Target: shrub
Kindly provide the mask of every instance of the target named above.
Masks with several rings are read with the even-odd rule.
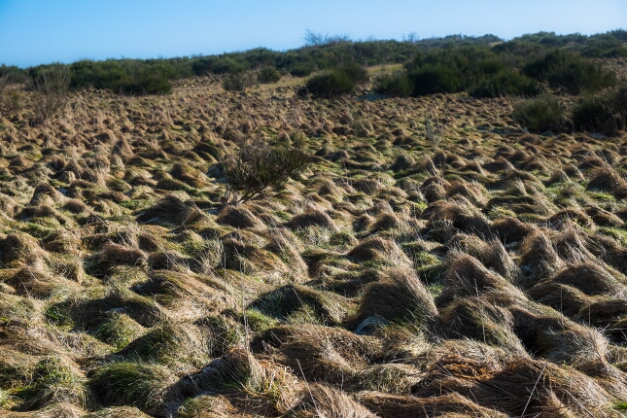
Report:
[[[33,113],[29,122],[34,126],[39,125],[59,115],[65,108],[70,101],[69,90],[71,75],[69,68],[64,66],[55,66],[40,73],[33,76],[30,87],[33,92],[32,99]]]
[[[469,90],[469,94],[474,97],[485,98],[489,98],[505,96],[536,96],[541,92],[541,88],[536,81],[514,70],[506,70],[485,77]]]
[[[351,62],[338,66],[336,70],[345,75],[350,80],[358,85],[366,83],[368,80],[368,75],[366,69],[360,65],[354,62]]]
[[[443,64],[438,64],[434,65],[428,65],[410,73],[409,77],[414,86],[412,96],[420,96],[437,93],[454,93],[460,91],[462,86],[462,80],[457,72]]]
[[[271,67],[264,67],[258,75],[259,82],[264,83],[275,83],[280,80],[282,76],[280,72],[275,69],[277,68]]]
[[[279,188],[284,186],[290,178],[302,172],[308,165],[310,161],[309,155],[297,149],[279,146],[273,148],[260,144],[246,144],[241,149],[235,162],[225,170],[225,176],[230,190],[243,193],[235,203],[255,199],[268,187]]]
[[[561,87],[573,94],[579,94],[583,92],[593,93],[616,84],[616,74],[611,71],[603,69],[600,65],[575,53],[561,50],[557,50],[547,54],[542,58],[526,65],[523,70],[526,75],[534,78],[540,81],[548,81],[549,85],[554,88]]]
[[[170,81],[178,77],[178,71],[169,62],[159,61],[150,62],[146,61],[124,60],[110,60],[99,62],[85,60],[74,63],[70,66],[72,73],[70,88],[75,89],[93,88],[100,89],[109,89],[116,93],[121,93],[134,95],[155,94],[165,94],[171,91]]]
[[[301,95],[308,93],[316,97],[322,97],[327,98],[354,93],[357,84],[352,81],[343,73],[336,71],[329,71],[315,76],[308,80],[304,88],[300,90]]]
[[[404,73],[389,74],[385,74],[379,77],[375,81],[374,91],[379,94],[383,94],[394,97],[407,97],[412,94],[414,87],[412,80],[409,78],[408,74],[403,72]]]
[[[600,132],[607,135],[611,135],[618,131],[623,131],[626,129],[627,117],[627,86],[598,95],[586,97],[573,109],[573,123],[576,130],[583,131]]]
[[[293,68],[290,72],[291,75],[297,77],[306,77],[310,75],[314,70],[314,66],[312,65],[303,64],[297,66]]]
[[[255,79],[253,74],[249,72],[235,72],[237,73],[230,74],[224,79],[223,84],[223,88],[228,91],[237,91],[242,92],[251,87],[255,85]]]
[[[339,66],[323,73],[315,76],[308,80],[304,88],[301,89],[299,93],[303,95],[308,93],[316,97],[330,98],[347,94],[350,94],[354,92],[358,84],[362,84],[368,81],[367,71],[357,63],[347,63]]]
[[[128,94],[138,95],[151,94],[166,94],[171,92],[171,87],[170,80],[174,78],[176,74],[173,68],[167,64],[156,64],[149,66],[144,66],[139,69],[134,77],[132,77],[132,81],[122,87],[122,91]]]
[[[543,133],[549,131],[558,132],[566,128],[567,123],[564,114],[565,110],[563,105],[553,96],[548,95],[543,97],[531,100],[524,101],[516,105],[512,116],[515,121],[530,132],[539,133]]]

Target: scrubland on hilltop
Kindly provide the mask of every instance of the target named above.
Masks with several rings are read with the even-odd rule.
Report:
[[[462,44],[482,38],[397,43],[408,54],[382,62],[348,59],[323,65],[312,59],[308,76],[273,62],[232,71],[211,71],[167,80],[167,94],[152,95],[146,86],[159,84],[158,72],[136,73],[144,87],[75,86],[80,66],[54,66],[23,71],[4,67],[0,93],[0,417],[511,417],[622,417],[627,412],[627,94],[623,30],[596,37],[533,35],[505,43],[488,37],[483,46]],[[319,38],[304,50],[314,58],[373,46],[339,38]],[[208,65],[248,56],[197,58]]]

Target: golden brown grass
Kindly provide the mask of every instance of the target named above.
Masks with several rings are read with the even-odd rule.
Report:
[[[511,124],[509,99],[468,100],[456,95],[370,101],[342,98],[314,101],[293,96],[298,80],[288,77],[245,93],[224,92],[218,81],[208,77],[177,82],[172,96],[123,97],[99,90],[72,95],[72,103],[55,122],[28,127],[28,105],[0,118],[0,416],[67,417],[304,417],[619,416],[620,402],[627,398],[627,320],[626,147],[625,136],[600,140],[584,134],[549,137],[524,134]],[[290,145],[314,155],[307,169],[280,189],[268,189],[262,197],[239,205],[227,204],[224,170],[243,144],[253,141]],[[440,127],[436,144],[425,126],[427,118]]]

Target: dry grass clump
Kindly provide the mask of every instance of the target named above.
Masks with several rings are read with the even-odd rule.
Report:
[[[358,400],[371,411],[383,418],[412,418],[416,416],[417,411],[422,414],[429,417],[462,417],[473,416],[489,418],[504,418],[508,416],[507,414],[488,408],[481,407],[471,400],[457,393],[452,393],[440,396],[427,397],[403,396],[382,393],[380,392],[363,392],[358,395]]]
[[[118,362],[96,369],[90,380],[90,388],[102,404],[106,406],[133,406],[150,415],[163,413],[167,403],[174,401],[173,394],[168,392],[168,387],[176,382],[174,376],[165,368],[161,366],[129,362]]]
[[[478,296],[485,293],[493,291],[503,291],[515,295],[519,292],[510,282],[493,271],[488,269],[476,259],[468,254],[460,253],[450,255],[448,265],[444,274],[445,288],[436,301],[438,306],[445,306],[457,299],[470,296]]]
[[[529,353],[549,360],[556,363],[566,362],[571,365],[586,361],[602,359],[607,355],[608,341],[599,331],[575,323],[548,308],[541,309],[529,304],[527,308],[511,308],[514,320],[514,331]]]
[[[331,218],[328,214],[322,211],[316,210],[312,210],[312,211],[295,216],[289,221],[287,225],[294,230],[304,228],[313,227],[317,227],[327,229],[334,231],[338,231],[337,227]]]
[[[519,262],[523,275],[523,279],[521,283],[523,287],[528,288],[543,279],[549,278],[554,274],[562,267],[563,263],[558,256],[553,245],[546,235],[541,230],[536,230],[525,238],[520,249],[521,257]]]
[[[302,325],[300,326],[286,326],[270,329],[265,331],[253,341],[253,349],[271,354],[281,363],[300,373],[310,382],[325,382],[331,384],[339,384],[353,377],[370,363],[382,355],[382,347],[379,341],[373,337],[361,336],[340,328],[335,328],[313,325]]]
[[[518,280],[521,273],[519,268],[509,254],[502,243],[495,239],[485,242],[481,238],[471,235],[461,234],[457,234],[446,244],[449,248],[463,252],[476,258],[485,266],[493,270],[514,283]]]
[[[263,225],[258,218],[249,210],[242,206],[235,206],[227,205],[219,213],[216,219],[217,223],[234,227],[235,228],[259,228]]]
[[[429,323],[438,314],[434,303],[433,298],[424,285],[417,276],[399,269],[389,269],[384,279],[367,285],[362,298],[356,323],[361,323],[371,317],[375,317],[389,322],[406,321],[421,323]]]
[[[473,297],[468,297],[457,301],[443,310],[438,320],[437,327],[443,337],[458,339],[469,338],[494,346],[501,347],[521,357],[526,357],[526,351],[513,331],[514,325],[514,319],[511,313],[506,309],[496,306],[481,298]]]
[[[154,205],[141,212],[137,219],[138,222],[143,223],[154,223],[163,222],[178,225],[182,224],[192,212],[192,209],[176,196],[171,195],[167,195]]]
[[[13,288],[17,294],[31,296],[39,298],[45,298],[50,297],[53,293],[65,288],[75,288],[75,283],[56,275],[29,267],[23,267],[16,272],[4,282]]]
[[[113,268],[120,265],[129,266],[135,266],[142,267],[146,265],[147,261],[147,254],[139,249],[110,242],[105,244],[99,253],[95,256],[94,265],[90,267],[90,272],[97,274],[104,274],[108,272]]]
[[[294,320],[293,315],[296,314],[304,315],[306,320],[326,324],[340,324],[346,313],[346,302],[339,296],[329,292],[317,291],[303,286],[287,285],[261,295],[250,304],[248,308],[253,308],[258,310],[271,317],[286,321]]]
[[[347,257],[361,263],[379,263],[385,265],[394,265],[401,267],[404,265],[411,265],[406,256],[398,246],[393,242],[380,237],[375,237],[363,241],[348,252]]]
[[[501,369],[494,369],[483,363],[474,363],[466,359],[452,355],[441,359],[428,373],[418,386],[415,394],[420,397],[435,396],[456,392],[479,404],[504,413],[508,416],[533,416],[537,415],[556,416],[594,416],[601,413],[605,405],[609,405],[612,397],[592,379],[573,369],[562,368],[549,362],[543,362],[527,359],[514,360]]]
[[[590,180],[587,185],[586,190],[606,192],[610,193],[616,197],[616,199],[622,199],[627,197],[627,182],[615,171],[607,168],[598,170]]]
[[[622,276],[620,281],[597,264],[588,263],[580,265],[569,266],[547,282],[563,284],[574,287],[591,296],[607,294],[617,297],[623,296],[626,290],[624,284],[626,280]]]
[[[135,407],[130,407],[122,406],[120,407],[113,407],[105,408],[87,415],[88,418],[147,418],[150,416]]]
[[[21,233],[17,234],[10,234],[0,242],[0,247],[1,251],[0,255],[0,259],[5,265],[20,264],[17,262],[24,262],[31,264],[37,260],[47,258],[47,254],[42,250],[36,239],[27,234]]]
[[[378,416],[376,415],[342,392],[338,390],[316,383],[308,386],[301,396],[299,403],[286,414],[286,417],[297,418],[332,417],[339,418],[374,418]]]

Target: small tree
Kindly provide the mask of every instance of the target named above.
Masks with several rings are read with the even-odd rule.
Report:
[[[33,93],[32,98],[33,113],[30,121],[31,125],[39,125],[58,116],[65,108],[69,102],[70,98],[69,89],[71,78],[71,73],[68,68],[59,66],[50,69],[38,75],[31,79],[30,87]]]
[[[241,194],[238,198],[231,200],[231,203],[237,203],[254,199],[260,196],[267,188],[272,187],[276,189],[284,186],[290,178],[300,174],[308,165],[310,161],[310,155],[300,150],[283,146],[269,147],[264,144],[247,144],[242,147],[236,160],[224,171],[229,188],[229,196],[233,191]]]

